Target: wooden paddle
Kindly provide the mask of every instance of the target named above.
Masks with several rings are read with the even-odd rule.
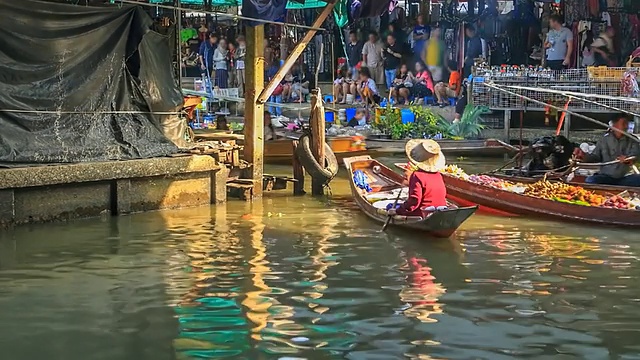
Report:
[[[389,215],[383,226],[381,231],[384,232],[388,226],[391,220],[393,215]],[[391,209],[395,209],[402,193],[403,188],[400,188],[400,190]]]

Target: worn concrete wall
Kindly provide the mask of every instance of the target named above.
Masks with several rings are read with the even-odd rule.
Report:
[[[94,163],[0,170],[0,225],[4,226],[23,223],[93,217],[108,214],[122,214],[160,209],[199,206],[226,201],[226,180],[228,173],[226,167],[218,165],[211,156],[191,156],[189,157],[154,159],[117,162]]]

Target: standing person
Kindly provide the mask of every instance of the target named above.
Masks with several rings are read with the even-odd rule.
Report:
[[[571,57],[573,50],[573,34],[571,30],[562,26],[562,19],[559,15],[555,14],[550,16],[549,24],[550,28],[544,45],[546,50],[547,67],[553,70],[561,70],[565,69],[570,65]]]
[[[594,51],[590,48],[594,42],[594,36],[592,30],[586,30],[585,35],[585,39],[582,45],[582,67],[594,66],[595,62],[595,56]]]
[[[441,32],[439,28],[434,28],[430,35],[429,39],[426,43],[423,54],[424,61],[432,75],[434,82],[438,82],[443,81],[444,74],[443,67],[444,44],[440,37]]]
[[[387,37],[387,45],[383,53],[384,65],[384,69],[387,88],[390,92],[392,89],[394,80],[397,68],[399,67],[401,63],[404,50],[401,43],[397,42],[395,36],[390,33]]]
[[[236,49],[235,45],[231,40],[228,44],[227,64],[228,68],[228,85],[231,89],[236,87],[236,81],[237,77],[236,72],[236,61],[235,57]]]
[[[215,50],[217,46],[217,36],[211,32],[207,41],[203,41],[200,46],[199,51],[199,61],[202,73],[211,78],[214,76],[215,70],[213,58]]]
[[[594,54],[595,66],[616,66],[614,44],[613,37],[615,36],[615,32],[614,28],[609,26],[593,43],[591,46],[591,48]]]
[[[384,74],[382,54],[383,48],[379,41],[377,32],[370,32],[368,40],[364,45],[362,50],[363,62],[370,71],[372,77],[376,83],[376,84],[380,84],[384,83]]]
[[[245,78],[245,66],[246,54],[247,52],[245,39],[243,36],[239,36],[237,40],[238,42],[238,47],[235,54],[236,60],[236,71],[237,81],[239,89],[239,92],[241,96],[244,94]]]
[[[357,32],[353,30],[349,32],[349,45],[348,43],[346,51],[348,59],[349,70],[350,70],[352,74],[356,73],[356,68],[357,64],[361,61],[361,56],[363,52],[363,45],[357,38]]]
[[[466,79],[471,74],[475,59],[482,56],[483,52],[482,42],[479,36],[477,36],[476,30],[474,26],[468,23],[465,27],[466,42],[465,45],[465,54],[463,75]]]
[[[223,89],[228,87],[228,65],[227,60],[228,52],[226,40],[222,39],[218,42],[218,46],[214,52],[213,59],[215,70],[215,85],[219,88]]]
[[[597,142],[595,150],[592,154],[584,154],[580,149],[576,149],[575,155],[587,162],[609,162],[618,160],[618,163],[602,166],[597,174],[590,176],[586,179],[586,183],[595,184],[614,185],[632,187],[640,187],[640,174],[629,175],[634,161],[626,158],[633,157],[640,157],[640,145],[637,140],[632,139],[624,135],[621,131],[628,132],[629,124],[629,119],[623,114],[619,114],[615,119],[612,126],[615,130],[606,133],[602,139]]]
[[[421,13],[416,20],[416,24],[413,29],[412,33],[413,43],[413,49],[414,53],[419,55],[423,53],[425,45],[431,34],[431,30],[429,26],[424,23],[424,17]]]

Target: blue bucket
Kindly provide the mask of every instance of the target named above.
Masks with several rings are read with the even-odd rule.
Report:
[[[335,120],[335,113],[332,111],[325,111],[325,122],[333,123]]]
[[[347,122],[351,120],[351,119],[355,117],[356,113],[356,108],[348,108],[345,110],[345,114],[346,120]]]
[[[415,122],[415,114],[409,109],[402,109],[401,112],[401,120],[403,124],[411,123]]]

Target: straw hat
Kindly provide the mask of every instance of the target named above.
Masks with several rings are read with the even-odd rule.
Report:
[[[409,141],[408,141],[405,147],[405,151],[411,163],[421,170],[427,172],[438,172],[446,167],[446,160],[441,150],[440,146],[436,141],[429,139],[414,139]]]

